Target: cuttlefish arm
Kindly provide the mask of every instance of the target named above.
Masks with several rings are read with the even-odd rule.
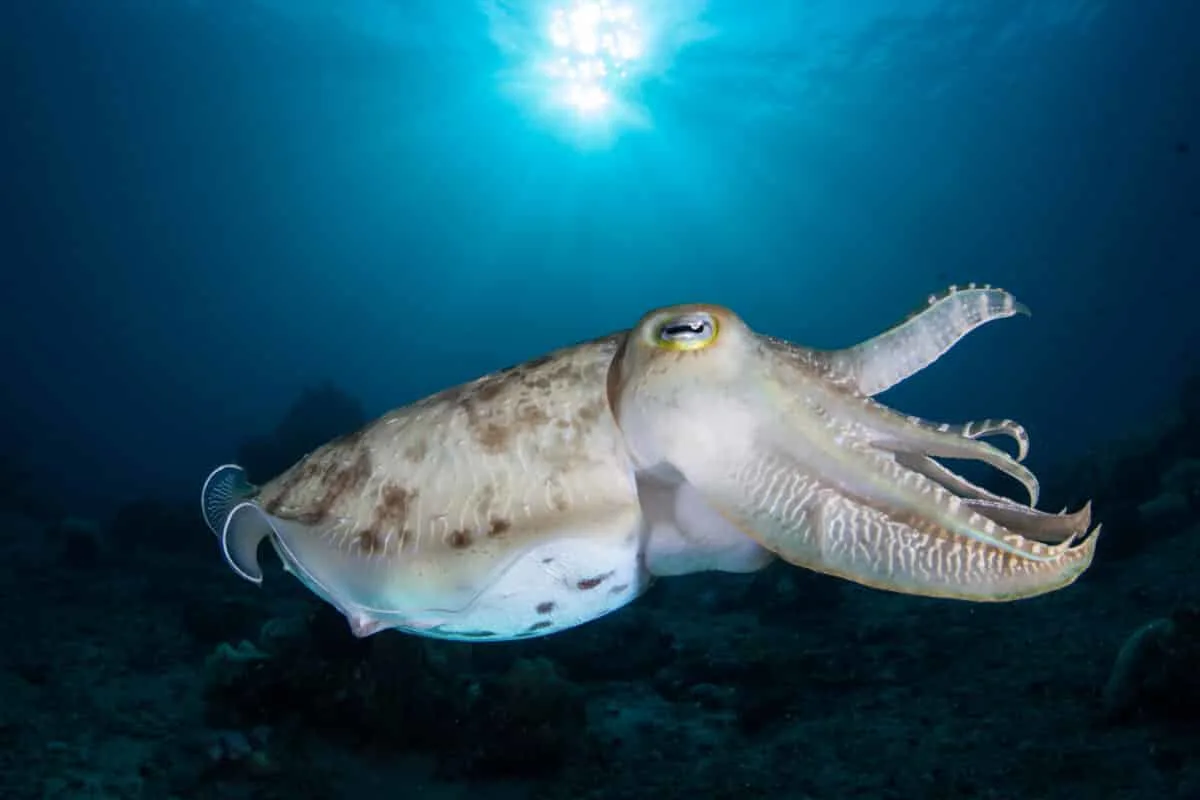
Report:
[[[1028,454],[1029,448],[1029,436],[1024,427],[1015,421],[1006,419],[990,419],[959,424],[933,423],[911,416],[906,419],[912,424],[924,427],[932,427],[936,432],[973,440],[999,435],[1009,436],[1017,446],[1016,462],[1023,461]]]
[[[845,397],[843,405],[845,417],[858,423],[869,432],[866,437],[874,447],[894,453],[900,460],[921,472],[926,470],[913,465],[922,464],[931,457],[979,461],[997,469],[1022,485],[1027,492],[1029,506],[1037,505],[1041,487],[1036,476],[1021,463],[1029,449],[1028,435],[1023,427],[1010,420],[987,420],[956,425],[931,423],[916,417],[898,414],[885,406],[866,398]],[[1008,435],[1018,445],[1015,457],[981,439],[996,435]],[[936,462],[930,469],[940,475],[948,473],[952,480],[968,489],[968,494],[985,491]]]
[[[1071,515],[1051,515],[993,495],[960,496],[931,469],[880,447],[873,440],[894,421],[872,413],[873,406],[794,358],[785,358],[726,308],[683,305],[647,315],[627,339],[609,372],[610,402],[635,464],[644,471],[675,470],[715,509],[752,538],[790,563],[885,590],[976,601],[1004,601],[1046,593],[1072,583],[1091,563],[1096,543],[1088,506]]]
[[[971,285],[965,288],[951,287],[944,293],[929,296],[926,307],[891,329],[857,345],[840,350],[823,351],[764,336],[757,337],[774,360],[820,376],[852,397],[870,398],[929,366],[971,331],[991,321],[1030,312],[1008,291],[993,287]],[[1028,437],[1022,426],[1009,420],[987,420],[957,425],[930,423],[915,417],[900,415],[866,399],[856,407],[850,399],[846,412],[873,430],[872,444],[895,453],[983,461],[1022,484],[1029,496],[1029,505],[1037,505],[1040,487],[1034,474],[1020,464],[1028,452]],[[1019,450],[1015,458],[980,439],[1003,433],[1013,438]],[[949,471],[935,463],[927,468],[942,475]],[[965,478],[949,472],[954,481],[969,486]],[[920,459],[906,459],[915,465]]]

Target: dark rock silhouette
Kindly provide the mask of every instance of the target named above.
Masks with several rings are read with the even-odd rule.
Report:
[[[239,448],[238,460],[253,481],[264,482],[278,475],[308,453],[331,440],[354,431],[366,424],[366,415],[360,403],[328,381],[305,388],[288,410],[282,420],[272,433],[247,439]]]

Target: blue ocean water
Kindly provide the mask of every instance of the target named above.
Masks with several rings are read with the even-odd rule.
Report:
[[[1200,7],[1183,0],[806,0],[604,3],[610,42],[562,44],[553,26],[590,3],[477,0],[23,0],[0,7],[0,336],[5,343],[0,415],[13,507],[38,530],[70,517],[106,525],[136,501],[195,506],[200,483],[211,468],[234,459],[248,438],[272,430],[304,389],[328,381],[359,403],[366,419],[476,377],[634,324],[649,308],[693,301],[729,306],[757,331],[817,348],[846,347],[883,331],[948,287],[977,281],[1009,289],[1033,315],[988,326],[881,399],[904,412],[947,422],[1011,416],[1031,431],[1030,466],[1072,504],[1096,488],[1077,478],[1116,447],[1169,426],[1200,363],[1200,45]],[[1134,447],[1144,474],[1200,457],[1200,438]],[[759,786],[760,797],[916,796],[907,783],[843,795],[820,781],[788,794]],[[1200,775],[1191,781],[1138,779],[1122,789],[1145,797],[1200,797]],[[1138,607],[1150,619],[1197,598],[1186,575],[1168,599]],[[1055,797],[974,785],[927,797]],[[24,729],[0,715],[0,739],[43,754]],[[209,592],[250,592],[221,570],[214,550]],[[30,796],[86,796],[56,782],[53,795],[39,776]],[[1116,651],[1108,640],[1088,654],[1106,670]],[[153,789],[109,789],[107,796],[156,796]],[[1021,672],[1021,652],[1005,653],[1007,671]],[[56,656],[22,655],[20,671]],[[1192,764],[1194,736],[1175,760]],[[272,796],[234,781],[240,796]],[[1142,504],[1112,496],[1108,509]],[[36,768],[7,763],[13,777]]]
[[[1035,313],[1029,322],[983,332],[946,365],[901,390],[912,410],[940,418],[1011,415],[1036,428],[1038,461],[1144,419],[1166,400],[1196,339],[1198,158],[1176,151],[1196,131],[1196,58],[1183,3],[860,3],[681,4],[683,41],[638,88],[651,122],[604,149],[582,148],[504,90],[504,73],[529,58],[504,43],[536,35],[518,3],[485,12],[468,2],[279,3],[196,2],[16,3],[4,11],[8,56],[5,338],[11,347],[6,417],[31,436],[29,458],[92,502],[113,503],[136,492],[178,492],[249,429],[263,428],[308,381],[336,379],[376,413],[543,351],[628,326],[651,306],[695,300],[728,304],[763,331],[817,346],[844,346],[885,328],[949,283],[990,282],[1014,291]]]

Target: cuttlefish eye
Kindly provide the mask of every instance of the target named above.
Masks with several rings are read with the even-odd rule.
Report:
[[[655,344],[659,347],[671,350],[691,350],[705,348],[716,340],[718,333],[718,323],[714,316],[706,312],[693,312],[670,317],[658,325],[655,334]]]

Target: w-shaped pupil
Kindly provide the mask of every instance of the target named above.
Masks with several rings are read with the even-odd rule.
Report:
[[[665,326],[664,331],[664,335],[670,338],[683,337],[690,335],[702,334],[705,328],[705,323],[701,321],[689,321],[687,322],[675,323]]]

